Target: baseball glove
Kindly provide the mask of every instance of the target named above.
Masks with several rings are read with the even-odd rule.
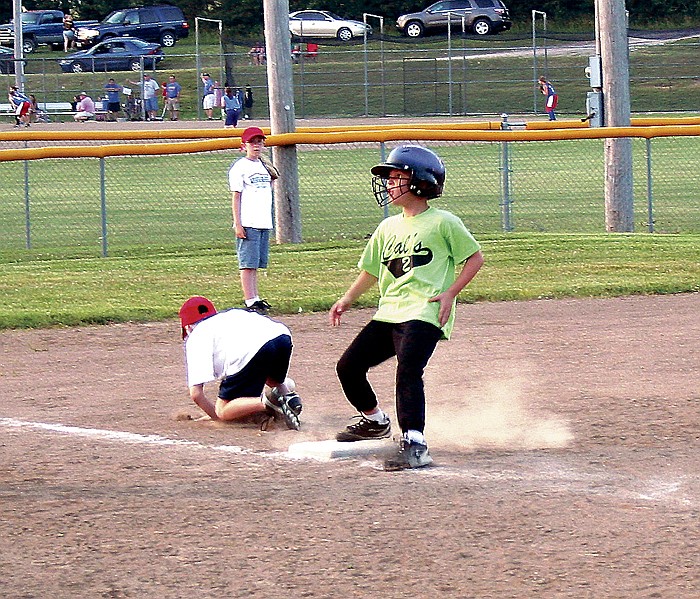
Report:
[[[273,181],[279,178],[280,174],[278,170],[270,161],[266,156],[262,155],[261,154],[260,159],[263,165],[268,172],[270,176]]]

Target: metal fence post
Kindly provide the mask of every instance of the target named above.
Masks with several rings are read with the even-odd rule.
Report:
[[[102,253],[102,257],[107,257],[108,253],[107,226],[106,194],[105,167],[105,161],[104,157],[99,158],[100,170],[100,189],[101,211]]]
[[[654,231],[653,197],[652,180],[652,163],[651,142],[651,138],[646,138],[646,157],[647,179],[647,208],[648,230],[652,234]]]
[[[380,142],[380,162],[383,163],[386,161],[386,146],[384,142]],[[388,218],[389,212],[388,203],[383,208],[383,219]]]
[[[501,206],[502,228],[504,232],[510,232],[513,230],[511,208],[512,203],[510,187],[510,178],[511,174],[510,161],[509,142],[501,142],[500,147],[501,193]],[[508,115],[502,114],[501,130],[509,130]]]
[[[384,17],[382,16],[369,13],[363,13],[363,22],[367,25],[367,18],[371,17],[379,20],[380,34],[380,52],[381,74],[381,95],[382,107],[381,116],[386,116],[386,109],[385,96],[386,92],[385,77],[384,48]],[[367,31],[363,32],[364,62],[364,88],[365,116],[369,116],[369,93],[368,48]]]
[[[29,163],[26,159],[24,162],[24,185],[25,207],[25,245],[26,249],[31,249],[31,225],[30,202],[30,191],[29,168]],[[25,140],[25,148],[28,147],[28,142]]]
[[[547,48],[547,16],[546,12],[536,10],[532,10],[532,38],[533,60],[533,110],[534,114],[538,114],[537,101],[538,96],[537,87],[538,74],[537,51],[536,19],[539,14],[542,18],[543,26],[544,67],[544,76],[548,79]]]

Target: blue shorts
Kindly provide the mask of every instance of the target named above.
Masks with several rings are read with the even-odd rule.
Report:
[[[239,110],[232,109],[230,110],[226,110],[226,115],[225,126],[236,126],[239,118]]]
[[[154,98],[149,98],[144,100],[144,104],[146,112],[147,111],[154,111],[154,112],[158,110],[158,101],[156,97],[152,97]]]
[[[220,384],[218,397],[224,400],[229,401],[242,397],[257,397],[262,394],[264,386],[268,379],[272,382],[278,384],[283,382],[287,375],[293,347],[290,335],[283,334],[269,341],[261,347],[252,359],[238,372],[223,379]]]
[[[244,227],[246,234],[246,239],[236,238],[239,269],[251,269],[266,268],[268,264],[270,229],[260,229],[248,227]]]

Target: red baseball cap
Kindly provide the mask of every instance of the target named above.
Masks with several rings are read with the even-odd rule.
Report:
[[[263,139],[267,139],[262,129],[258,127],[249,127],[245,129],[241,136],[242,143],[246,143],[255,137],[262,137]]]
[[[186,326],[195,324],[203,319],[213,315],[217,313],[216,308],[210,300],[202,296],[193,296],[183,303],[179,311],[179,315],[181,322],[183,340],[187,334],[185,328]]]

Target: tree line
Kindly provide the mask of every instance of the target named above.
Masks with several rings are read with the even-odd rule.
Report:
[[[81,19],[102,19],[113,10],[147,4],[173,4],[179,6],[190,21],[196,16],[221,19],[228,33],[232,35],[252,37],[260,34],[263,28],[262,10],[263,0],[160,0],[58,0],[24,0],[23,5],[26,10],[59,8]],[[290,0],[290,11],[305,9],[318,9],[329,10],[345,17],[361,20],[364,13],[386,16],[389,31],[396,17],[402,14],[421,10],[431,4],[430,0]],[[700,0],[627,0],[626,7],[630,14],[630,26],[635,28],[658,27],[658,22],[667,26],[687,26],[700,24]],[[552,31],[559,24],[563,26],[573,23],[593,23],[594,9],[594,0],[540,0],[536,1],[504,0],[516,25],[528,29],[531,19],[532,9],[546,12]],[[4,2],[0,8],[0,21],[4,23],[9,21],[12,16],[12,2]]]

